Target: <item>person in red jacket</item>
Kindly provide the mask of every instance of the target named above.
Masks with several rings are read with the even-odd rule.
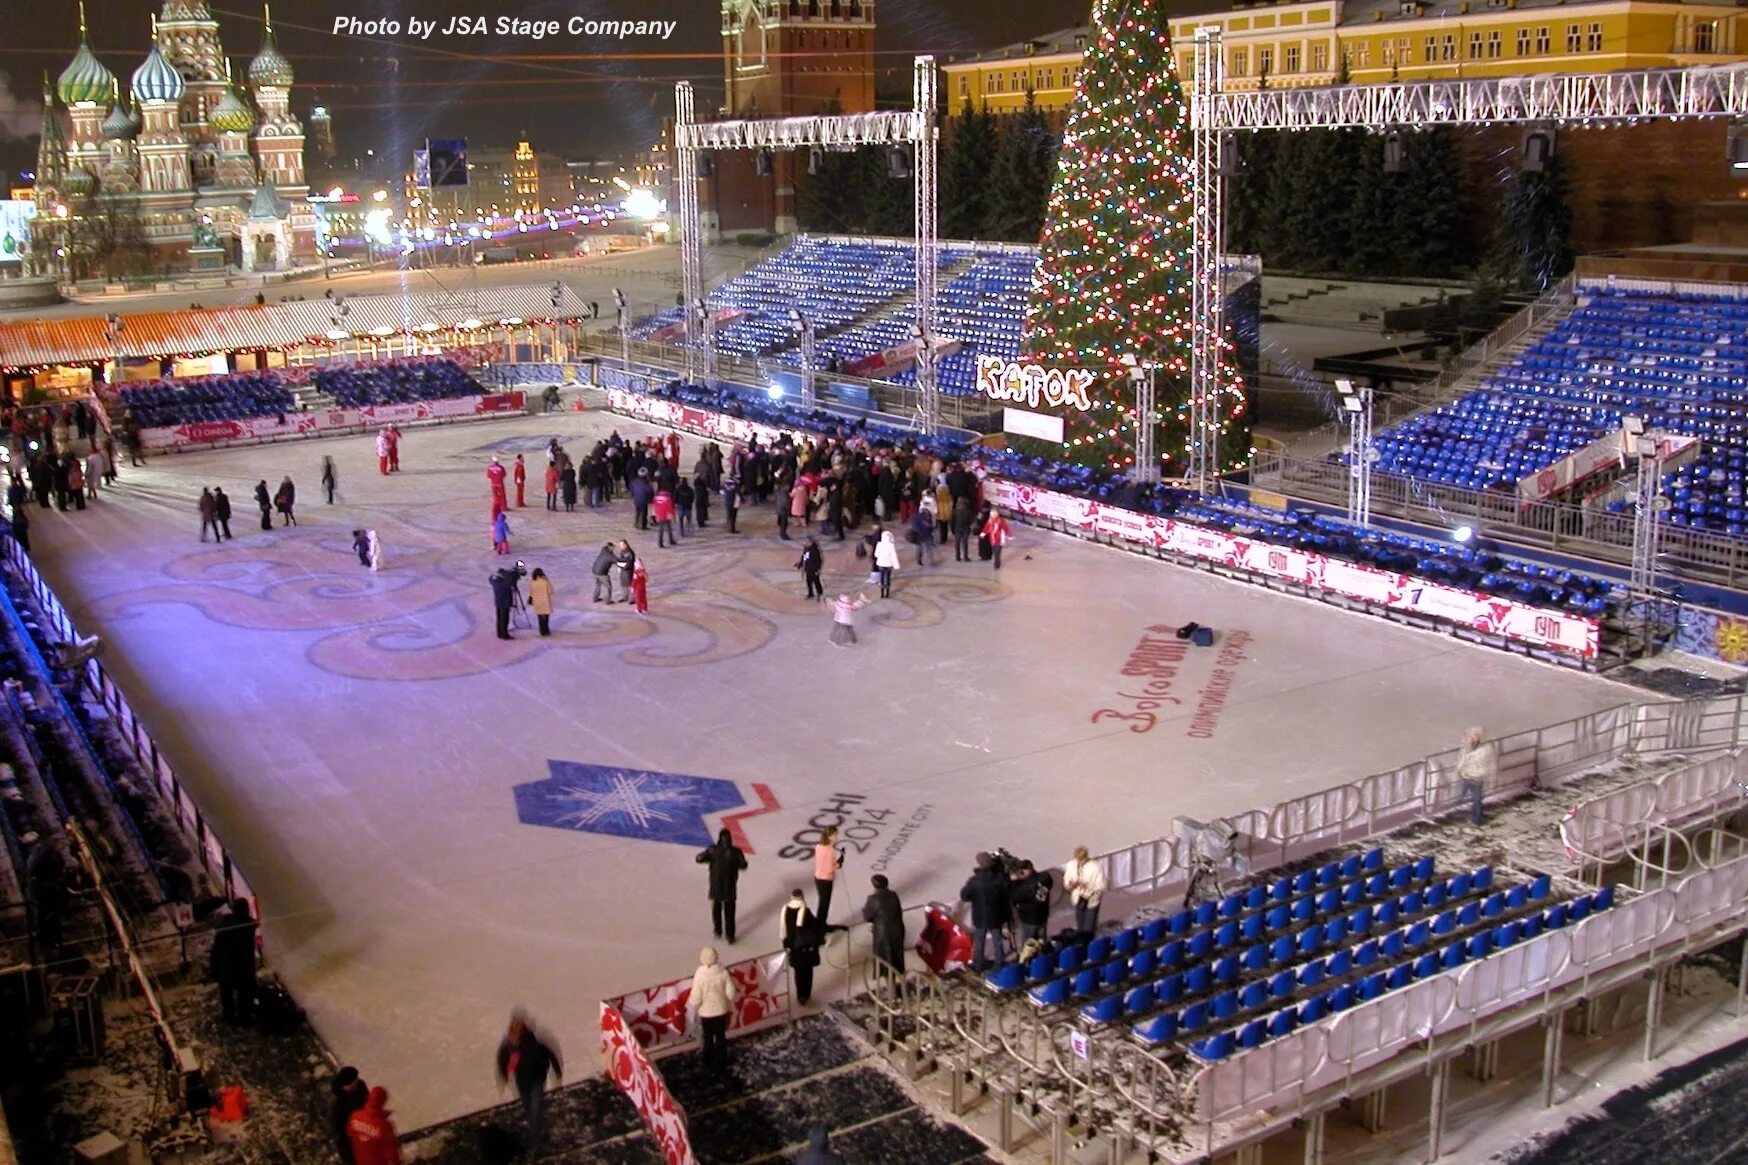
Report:
[[[1009,540],[1010,534],[1008,523],[999,510],[992,508],[981,532],[988,540],[992,550],[993,566],[998,572],[1001,568],[1002,550]]]
[[[526,473],[523,454],[517,453],[513,469],[513,479],[517,493],[516,504],[518,508],[525,508],[525,495]]]
[[[399,448],[402,434],[397,425],[390,425],[387,430],[389,441],[389,469],[391,473],[400,471]]]
[[[648,615],[647,573],[643,562],[640,557],[636,562],[633,570],[631,584],[632,599],[635,611],[641,615]]]
[[[651,503],[651,515],[657,523],[658,535],[658,548],[677,545],[673,524],[676,508],[672,494],[663,487],[655,493]]]
[[[560,481],[560,472],[556,462],[550,462],[545,470],[544,485],[547,500],[546,507],[549,511],[557,511],[557,500]]]
[[[494,514],[508,509],[505,481],[507,473],[499,458],[494,455],[486,473],[491,489]]]
[[[401,1165],[402,1160],[396,1132],[387,1109],[388,1093],[384,1087],[372,1087],[364,1105],[349,1118],[346,1128],[351,1145],[354,1165]]]

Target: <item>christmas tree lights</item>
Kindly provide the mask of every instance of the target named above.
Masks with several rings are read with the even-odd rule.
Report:
[[[1095,35],[1083,58],[1046,219],[1021,345],[1026,357],[1043,364],[1087,369],[1098,374],[1091,411],[1066,410],[1061,457],[1094,468],[1128,472],[1134,468],[1135,432],[1142,423],[1154,423],[1164,477],[1180,476],[1185,466],[1189,426],[1191,319],[1191,138],[1187,102],[1176,76],[1163,0],[1096,0],[1093,15]],[[1223,338],[1219,383],[1221,468],[1245,464],[1250,451],[1247,412],[1229,335]],[[1122,359],[1126,353],[1158,369],[1155,415],[1141,419]]]

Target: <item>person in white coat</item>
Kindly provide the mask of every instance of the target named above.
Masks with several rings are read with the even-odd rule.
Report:
[[[388,431],[384,428],[377,431],[375,446],[379,462],[379,473],[384,476],[388,475],[390,471],[391,441]]]
[[[1092,935],[1097,929],[1101,896],[1107,885],[1102,865],[1090,859],[1088,851],[1085,847],[1077,847],[1072,858],[1064,867],[1063,885],[1073,905],[1076,930],[1084,935]]]
[[[893,574],[899,568],[899,555],[891,531],[883,531],[874,549],[873,562],[879,577],[881,598],[889,598],[891,594],[891,586]]]
[[[1468,729],[1459,752],[1455,768],[1460,796],[1469,800],[1471,823],[1479,825],[1483,818],[1483,803],[1488,790],[1497,777],[1497,755],[1494,745],[1484,741],[1484,730],[1477,726]]]
[[[367,533],[369,569],[374,572],[380,571],[382,563],[382,551],[381,542],[376,530],[370,529]]]
[[[696,1013],[701,1030],[702,1058],[706,1068],[725,1069],[728,1061],[726,1032],[735,1001],[739,995],[739,987],[725,968],[720,965],[716,949],[706,946],[700,953],[700,965],[694,975],[688,1000],[688,1009]]]

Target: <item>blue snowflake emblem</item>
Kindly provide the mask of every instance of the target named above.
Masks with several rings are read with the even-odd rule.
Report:
[[[514,789],[518,818],[524,823],[628,838],[702,847],[709,845],[712,839],[706,816],[746,804],[737,784],[728,780],[553,760],[548,761],[550,775],[546,780],[518,785]]]

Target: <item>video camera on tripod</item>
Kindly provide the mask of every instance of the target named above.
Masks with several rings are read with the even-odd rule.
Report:
[[[1224,869],[1241,878],[1248,872],[1248,863],[1242,851],[1241,834],[1228,819],[1216,818],[1206,823],[1183,816],[1174,819],[1174,829],[1180,840],[1190,874],[1184,901],[1186,908],[1201,895],[1210,892],[1216,898],[1223,894],[1219,876]]]

